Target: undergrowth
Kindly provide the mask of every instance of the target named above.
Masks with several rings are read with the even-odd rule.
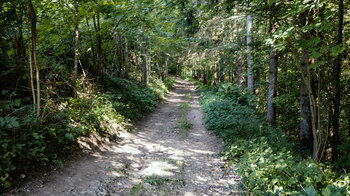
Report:
[[[168,78],[163,82],[158,79],[152,78],[148,87],[144,87],[136,81],[104,76],[97,82],[81,81],[77,86],[75,96],[61,96],[50,97],[49,92],[46,96],[45,108],[40,117],[38,119],[32,112],[33,105],[28,104],[29,98],[18,96],[16,92],[2,91],[2,97],[0,104],[0,192],[12,186],[14,182],[24,173],[34,166],[45,166],[57,163],[62,163],[59,159],[73,152],[77,147],[78,140],[82,136],[87,136],[91,134],[96,134],[109,137],[115,135],[119,130],[124,130],[131,120],[141,118],[143,114],[152,111],[163,97],[167,91],[174,83],[174,79]]]
[[[274,129],[267,124],[265,117],[257,112],[256,107],[255,96],[231,84],[225,84],[214,88],[197,83],[197,89],[201,94],[201,105],[202,109],[205,113],[205,122],[208,129],[212,130],[225,141],[225,149],[222,153],[223,158],[229,161],[229,165],[236,164],[237,173],[241,176],[241,187],[247,192],[254,195],[323,195],[327,196],[332,195],[345,195],[350,194],[350,183],[349,176],[339,176],[327,165],[312,160],[310,156],[306,155],[299,145],[288,141],[287,137],[282,131]]]
[[[187,101],[182,103],[179,106],[179,110],[181,111],[181,115],[179,119],[178,120],[178,128],[182,129],[180,133],[184,139],[187,137],[189,131],[192,127],[192,125],[188,119],[187,114],[188,114],[188,110],[190,107],[190,105]]]

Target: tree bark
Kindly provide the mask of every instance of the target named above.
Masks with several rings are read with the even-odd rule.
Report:
[[[128,50],[128,41],[127,37],[125,37],[125,41],[124,54],[125,58],[124,56],[125,68],[123,76],[124,74],[124,78],[128,78],[129,72],[129,65]]]
[[[300,130],[299,134],[300,138],[300,141],[302,145],[312,149],[313,143],[312,144],[313,138],[312,134],[311,113],[308,90],[304,80],[301,77],[300,92],[300,97],[301,95],[300,102],[300,118],[301,116],[300,125]],[[306,49],[302,49],[301,58],[301,68],[302,74],[307,75],[307,66],[308,62],[307,55],[307,51]]]
[[[247,15],[246,24],[246,30],[247,36],[246,40],[247,48],[247,86],[249,90],[250,91],[254,93],[254,78],[252,69],[253,65],[252,45],[252,30],[253,22],[252,17],[251,15]],[[250,5],[248,4],[247,3],[247,7],[248,11],[250,9]]]
[[[29,48],[28,46],[29,63],[29,68],[30,74],[29,72],[30,83],[32,95],[34,107],[34,112],[36,109],[36,99],[34,83],[33,68],[33,63],[31,50],[31,46],[29,45],[28,44]],[[27,41],[30,43],[30,40]]]
[[[141,81],[146,87],[147,85],[147,58],[145,48],[145,43],[143,35],[141,35],[141,56],[142,60],[141,75]]]
[[[243,56],[240,52],[238,55],[237,64],[237,85],[240,87],[242,87],[243,77]]]
[[[301,78],[302,83],[301,90],[301,100],[306,97],[304,92],[307,92],[307,96],[309,104],[309,110],[307,110],[307,108],[302,108],[304,107],[308,107],[306,103],[301,101],[301,116],[302,120],[300,126],[301,124],[300,131],[301,141],[303,142],[302,138],[307,140],[308,134],[309,134],[306,129],[302,131],[302,128],[308,128],[308,126],[302,127],[302,125],[306,125],[307,121],[303,121],[304,119],[303,118],[307,119],[309,114],[310,116],[310,128],[312,131],[312,140],[308,142],[312,142],[312,146],[313,158],[315,160],[319,160],[320,145],[319,134],[319,128],[317,122],[317,106],[313,92],[312,83],[311,85],[312,77],[310,71],[308,67],[308,56],[307,52],[309,52],[305,49],[302,49],[301,64],[300,62]],[[305,39],[305,34],[303,34],[301,39]],[[304,99],[303,101],[308,101]],[[306,109],[306,110],[303,111],[303,109]]]
[[[332,91],[333,91],[331,99],[331,108],[330,113],[331,119],[329,132],[331,135],[332,157],[332,161],[333,163],[337,160],[338,156],[338,150],[337,148],[340,143],[339,127],[340,103],[340,92],[341,94],[340,81],[341,70],[342,60],[342,53],[341,53],[337,56],[333,72],[333,80]],[[343,0],[339,0],[338,3],[338,11],[339,9],[338,22],[337,43],[338,45],[343,43],[343,21],[344,9]]]
[[[74,72],[73,79],[75,83],[77,79],[78,68],[79,58],[79,31],[78,14],[78,7],[77,0],[75,0],[74,3],[74,8],[75,14],[74,12],[75,28],[75,49],[74,66]]]
[[[92,34],[88,18],[86,16],[86,22],[88,29],[91,43],[92,57],[93,63],[93,67],[96,71],[97,69],[96,54],[94,43]]]
[[[273,101],[277,94],[277,75],[278,59],[278,55],[273,45],[271,47],[270,45],[269,62],[269,88],[268,95],[267,116],[267,120],[270,125],[275,126],[276,124],[276,105]],[[270,10],[270,37],[272,38],[273,33],[277,30],[278,27],[277,24],[273,24],[273,13],[274,15],[273,9],[275,8],[273,4]]]
[[[94,15],[93,18],[93,22],[96,34],[97,48],[98,64],[97,70],[97,74],[100,75],[102,74],[102,49],[101,45],[100,28],[100,18],[99,9],[97,12],[97,18],[96,20]],[[96,22],[97,19],[97,24]]]
[[[35,67],[36,71],[36,79],[37,93],[36,97],[37,99],[36,104],[37,102],[37,117],[39,117],[40,113],[40,77],[39,68],[37,60],[36,41],[36,27],[37,19],[33,4],[31,0],[27,0],[27,11],[29,22],[31,25],[31,30],[32,48],[32,57],[33,63]]]
[[[269,66],[269,88],[268,97],[267,116],[267,120],[270,125],[275,126],[276,122],[276,105],[273,101],[277,94],[277,59],[278,61],[277,52],[272,45],[270,48],[270,52],[269,59],[270,59]]]
[[[166,54],[164,65],[163,63],[162,77],[163,82],[168,76],[168,61],[169,57],[166,53],[165,56]]]

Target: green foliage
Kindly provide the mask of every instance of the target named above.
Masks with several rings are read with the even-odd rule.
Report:
[[[276,195],[281,194],[294,195],[298,195],[302,194],[311,195],[323,194],[328,195],[343,195],[350,192],[350,187],[348,181],[348,176],[341,179],[335,177],[336,175],[328,166],[312,160],[311,158],[302,156],[299,151],[299,146],[289,142],[285,134],[281,131],[270,127],[262,115],[257,112],[255,97],[237,87],[227,84],[225,84],[211,89],[205,86],[199,86],[199,92],[201,92],[201,104],[202,108],[205,113],[205,121],[208,128],[224,139],[226,148],[222,153],[223,157],[228,160],[230,164],[236,163],[237,172],[241,175],[242,188],[254,194],[261,195]]]
[[[180,132],[184,139],[185,137],[186,139],[189,130],[192,128],[192,124],[191,123],[188,119],[187,117],[188,109],[190,108],[190,104],[188,102],[184,102],[179,105],[179,109],[181,112],[181,116],[178,120],[178,127],[176,127],[181,129],[181,132]]]
[[[166,79],[165,77],[164,84],[168,90],[172,89],[174,86],[176,82],[176,80],[175,79],[171,77],[167,77]]]
[[[167,91],[167,87],[159,80],[153,80],[157,85],[150,87],[144,87],[134,82],[123,79],[109,77],[105,76],[99,84],[92,84],[91,89],[79,89],[77,97],[69,97],[58,100],[48,100],[47,104],[46,115],[36,120],[35,116],[32,112],[32,105],[26,105],[25,100],[16,97],[16,93],[3,92],[3,96],[9,98],[0,101],[1,110],[0,123],[0,188],[9,188],[14,180],[22,173],[34,166],[44,166],[50,164],[57,164],[62,165],[60,158],[71,153],[77,146],[77,142],[81,136],[86,136],[92,134],[98,134],[104,136],[113,136],[118,131],[123,130],[130,121],[136,118],[140,118],[143,114],[152,110]],[[168,79],[169,88],[173,83]]]
[[[179,109],[181,112],[181,116],[178,120],[178,126],[177,128],[181,129],[180,133],[185,140],[186,136],[187,138],[188,132],[192,127],[192,125],[190,121],[188,120],[187,115],[188,109],[192,106],[187,102],[188,101],[184,102],[179,105]]]
[[[191,129],[192,125],[186,116],[182,115],[178,121],[179,126],[177,126],[185,132],[182,134],[187,135],[187,132]]]
[[[143,177],[143,181],[146,183],[150,184],[151,185],[161,185],[170,180],[169,178],[160,176],[152,175],[153,176],[149,176]]]
[[[190,105],[188,102],[184,102],[179,105],[179,109],[183,112],[185,112],[189,109]]]
[[[188,93],[185,95],[186,99],[191,100],[192,99],[192,95],[189,93]]]
[[[109,92],[114,95],[112,99],[113,101],[114,107],[117,111],[117,112],[130,119],[134,119],[141,118],[143,113],[152,111],[155,106],[157,105],[157,101],[161,100],[167,92],[174,84],[174,80],[169,78],[166,79],[167,83],[166,86],[160,79],[150,78],[149,86],[145,87],[134,80],[129,80],[118,78],[112,78],[106,76],[102,78],[101,83],[104,86],[104,90]]]

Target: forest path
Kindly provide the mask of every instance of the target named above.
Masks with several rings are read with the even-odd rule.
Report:
[[[199,97],[196,93],[192,82],[176,78],[176,86],[165,98],[165,102],[136,126],[137,130],[130,133],[121,133],[119,142],[108,145],[95,152],[68,162],[64,168],[60,168],[38,182],[30,182],[16,193],[22,195],[140,195],[234,195],[238,179],[230,169],[225,168],[225,163],[221,161],[218,154],[222,149],[222,141],[205,128],[202,114],[199,108]],[[182,114],[179,108],[180,104],[188,101],[190,105],[187,111],[187,118],[192,125],[191,129],[186,132],[179,128],[179,120]]]

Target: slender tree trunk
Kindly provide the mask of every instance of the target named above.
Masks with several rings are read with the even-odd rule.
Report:
[[[238,55],[237,64],[237,85],[240,87],[242,87],[243,77],[243,56],[240,52]]]
[[[165,62],[164,75],[166,79],[168,76],[168,67],[169,57],[167,54]]]
[[[204,64],[203,69],[203,83],[206,84],[208,83],[207,74],[206,66]]]
[[[119,75],[117,76],[122,77],[123,77],[123,68],[124,62],[123,47],[122,49],[123,45],[123,42],[121,36],[120,37],[119,33],[117,33],[117,37],[116,35],[119,44],[117,46],[118,51],[119,63],[118,71]]]
[[[269,87],[268,98],[267,115],[267,119],[269,124],[273,126],[276,124],[276,105],[273,101],[277,94],[277,51],[273,49],[275,48],[272,45],[270,48],[270,54],[269,59],[270,57],[269,68]]]
[[[74,72],[73,79],[75,83],[77,79],[78,68],[79,58],[79,31],[78,14],[78,7],[77,0],[75,0],[74,3],[74,7],[75,11],[74,15],[75,23],[75,49],[74,66]]]
[[[39,117],[40,113],[40,77],[39,68],[37,60],[36,43],[36,25],[37,19],[35,11],[31,0],[28,0],[27,3],[27,12],[29,20],[29,22],[31,25],[31,29],[32,47],[32,51],[33,63],[35,67],[36,71],[36,79],[37,93],[36,97],[37,99],[36,104],[37,102],[37,117]]]
[[[267,120],[270,125],[275,126],[276,124],[276,105],[273,101],[277,94],[277,76],[278,56],[277,51],[275,50],[273,44],[271,47],[270,45],[269,64],[269,88],[268,95],[267,116]],[[272,15],[274,14],[272,10],[270,10],[270,37],[272,38],[273,33],[278,29],[277,24],[273,25],[272,20],[273,20]],[[272,6],[273,10],[274,6]]]
[[[97,12],[97,18],[96,20],[94,15],[93,18],[93,22],[96,34],[97,48],[98,64],[97,70],[97,74],[100,75],[102,74],[102,49],[101,45],[100,28],[100,18],[99,9]],[[97,24],[96,22],[97,19]]]
[[[20,16],[18,16],[17,11],[14,12],[15,17],[18,24],[18,37],[16,33],[15,40],[15,51],[18,61],[19,59],[20,66],[22,66],[24,65],[25,53],[25,48],[23,36],[23,26],[22,28],[23,22],[22,15],[24,10],[23,9],[23,5],[24,4],[20,3],[19,8]],[[16,1],[12,1],[13,10],[17,10],[17,6],[15,2]]]
[[[331,114],[330,113],[332,121],[330,123],[330,128],[329,133],[331,133],[332,158],[333,163],[337,160],[338,156],[338,150],[337,148],[341,141],[340,140],[339,129],[340,101],[340,95],[341,91],[340,84],[341,66],[342,64],[342,55],[341,53],[337,56],[333,72],[333,82],[332,89],[333,93],[331,99],[332,104],[331,102],[332,109],[330,110]],[[337,44],[342,44],[343,42],[343,21],[344,9],[343,0],[339,0],[338,3],[338,8],[339,12],[338,19],[338,27]]]
[[[141,35],[141,56],[142,60],[141,75],[141,81],[146,87],[147,85],[147,58],[145,48],[145,43],[143,35]]]
[[[34,108],[33,108],[35,112],[36,107],[35,104],[36,106],[36,100],[35,89],[34,84],[33,67],[33,63],[32,58],[31,47],[29,44],[28,47],[29,45],[28,49],[29,61],[30,75],[29,73],[30,77],[30,83],[32,95],[33,100]],[[30,43],[30,40],[27,41]],[[30,33],[30,30],[29,31]]]
[[[149,54],[145,53],[147,54],[146,57],[148,58],[147,61],[147,68],[146,69],[147,77],[148,79],[151,74],[152,70],[152,66],[151,65],[152,59],[151,54]]]
[[[96,53],[94,43],[92,34],[88,18],[86,16],[86,23],[88,28],[91,45],[92,55],[93,65],[93,67],[96,71],[97,66],[96,57]]]
[[[89,20],[86,16],[85,21],[86,19],[86,25],[88,28],[91,45],[92,57],[93,68],[96,70],[97,65],[96,60],[96,53],[94,43],[94,39],[93,39],[91,30]]]
[[[124,54],[125,55],[124,59],[125,63],[124,78],[128,78],[129,72],[129,65],[128,50],[128,42],[127,37],[125,37],[125,41]]]
[[[162,70],[162,79],[163,81],[167,78],[168,74],[168,58],[169,58],[167,54],[165,54],[165,60],[162,67],[163,67]]]
[[[252,32],[253,22],[252,17],[251,15],[247,15],[246,24],[246,30],[247,36],[246,40],[247,46],[247,86],[250,91],[254,93],[254,78],[252,69],[253,65],[252,45]],[[248,11],[250,9],[250,5],[248,4],[247,3],[247,7]]]

